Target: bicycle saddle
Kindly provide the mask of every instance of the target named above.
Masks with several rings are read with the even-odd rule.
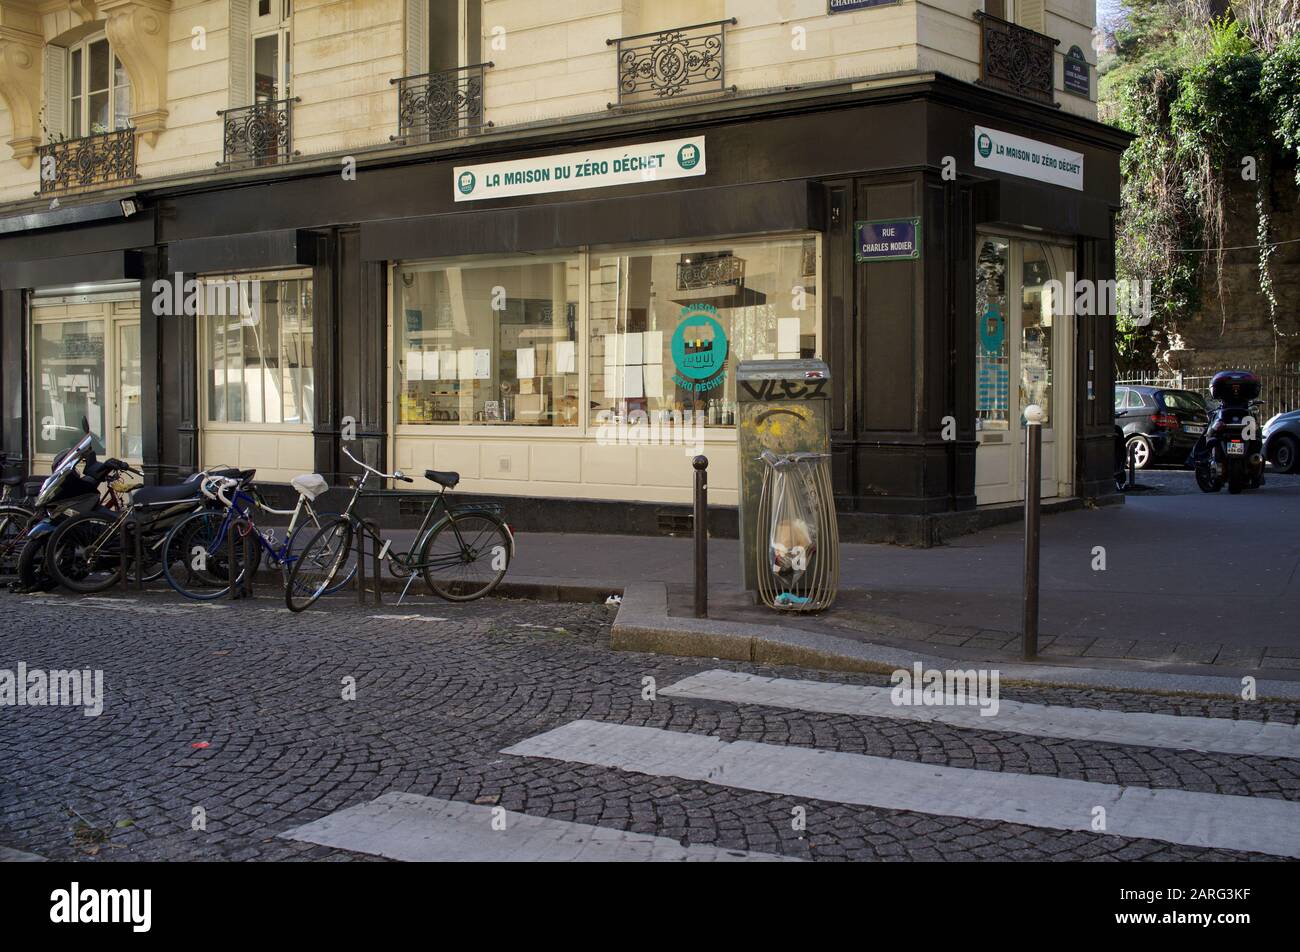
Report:
[[[13,486],[21,485],[25,480],[25,476],[20,473],[0,478],[0,485]]]
[[[438,471],[430,469],[424,472],[426,478],[447,488],[453,488],[458,484],[460,477],[459,473],[448,471]]]

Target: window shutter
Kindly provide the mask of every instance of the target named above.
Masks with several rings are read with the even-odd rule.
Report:
[[[1019,25],[1039,33],[1045,33],[1044,0],[1020,0],[1016,5],[1018,14],[1017,19]]]
[[[426,61],[427,35],[427,0],[406,0],[406,54],[405,75],[421,75],[427,71]]]
[[[44,72],[44,107],[43,124],[45,128],[47,141],[58,139],[67,133],[68,92],[67,87],[67,50],[62,47],[46,44],[45,49]]]
[[[252,101],[249,85],[249,61],[251,42],[250,9],[250,0],[230,0],[230,18],[228,34],[229,48],[229,108],[236,108],[250,105]]]

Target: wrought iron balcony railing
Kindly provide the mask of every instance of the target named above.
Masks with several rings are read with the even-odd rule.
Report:
[[[493,123],[483,121],[483,100],[485,71],[495,64],[487,63],[392,79],[389,83],[397,86],[398,100],[398,134],[390,138],[420,141],[435,141],[477,134]]]
[[[39,195],[50,194],[85,187],[96,187],[131,182],[136,179],[136,137],[134,128],[127,128],[78,138],[49,143],[38,147],[40,178]]]
[[[295,153],[292,149],[292,105],[299,101],[298,96],[287,99],[257,102],[249,106],[217,111],[223,122],[223,154],[222,165],[271,165],[288,161]]]
[[[683,97],[735,91],[736,86],[727,87],[725,81],[725,27],[738,21],[734,18],[608,40],[606,45],[616,45],[618,101],[608,104],[610,108],[668,101]]]
[[[1047,104],[1054,104],[1054,50],[1060,41],[977,10],[975,15],[981,26],[981,46],[980,84]]]

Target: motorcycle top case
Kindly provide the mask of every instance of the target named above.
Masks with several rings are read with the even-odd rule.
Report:
[[[1248,371],[1239,371],[1233,370],[1220,372],[1213,377],[1210,387],[1212,398],[1227,402],[1248,401],[1259,397],[1262,383],[1258,376]]]

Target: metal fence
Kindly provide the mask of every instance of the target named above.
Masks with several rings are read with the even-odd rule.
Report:
[[[1234,365],[1230,368],[1193,368],[1171,372],[1142,372],[1115,379],[1116,385],[1142,385],[1196,391],[1208,398],[1210,382],[1215,374],[1224,369],[1250,370],[1262,379],[1262,399],[1268,415],[1300,409],[1300,362],[1275,365]]]

